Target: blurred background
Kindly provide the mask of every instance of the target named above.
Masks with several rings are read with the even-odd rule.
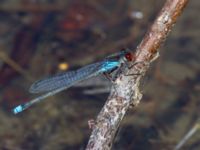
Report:
[[[38,95],[30,94],[28,90],[31,84],[35,81],[44,77],[69,70],[76,69],[85,65],[103,59],[108,55],[118,51],[123,48],[135,49],[160,10],[165,1],[161,0],[74,0],[0,0],[0,114],[0,150],[83,150],[87,144],[91,131],[88,126],[88,120],[95,119],[105,102],[109,93],[110,82],[103,77],[94,78],[79,84],[40,103],[17,115],[12,114],[11,109],[17,105],[28,101]],[[200,105],[200,45],[199,41],[200,37],[200,19],[199,15],[200,1],[191,1],[173,29],[170,35],[161,49],[161,53],[159,59],[154,62],[145,78],[141,88],[144,95],[141,102],[137,108],[130,109],[128,113],[125,117],[116,136],[113,148],[115,150],[165,150],[172,149],[194,125],[199,125]],[[196,133],[185,144],[182,149],[189,150],[200,150],[200,131],[196,130]]]

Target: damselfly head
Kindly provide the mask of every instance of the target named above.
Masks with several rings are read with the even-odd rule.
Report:
[[[126,61],[133,61],[134,57],[133,55],[129,49],[123,49],[122,52]]]
[[[125,57],[127,61],[133,61],[133,55],[129,52],[125,54]]]
[[[134,56],[130,50],[128,49],[122,49],[121,51],[108,56],[108,57],[105,58],[110,59],[115,59],[124,61],[128,61],[129,62],[134,60]]]

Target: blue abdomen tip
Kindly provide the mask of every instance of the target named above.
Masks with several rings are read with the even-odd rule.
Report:
[[[23,111],[23,107],[20,105],[18,106],[13,109],[13,113],[16,114],[22,111]]]

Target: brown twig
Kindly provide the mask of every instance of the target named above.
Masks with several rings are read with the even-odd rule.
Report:
[[[32,79],[34,78],[30,76],[32,75],[28,75],[30,74],[26,71],[18,64],[8,56],[5,52],[1,51],[0,52],[0,60],[4,61],[6,63],[10,66],[16,71],[25,77],[27,80],[32,82],[36,80],[34,79]]]
[[[88,150],[110,150],[114,139],[115,135],[120,123],[128,109],[132,103],[136,106],[140,102],[142,95],[139,90],[140,80],[149,67],[149,65],[156,57],[158,53],[158,49],[165,39],[175,23],[178,17],[182,12],[188,1],[189,0],[167,0],[158,16],[148,32],[147,33],[140,44],[137,48],[135,62],[142,62],[135,65],[131,69],[127,69],[124,73],[120,74],[116,81],[116,83],[113,87],[106,103],[101,111],[98,116],[96,121],[96,125],[95,125],[86,148]],[[124,74],[141,74],[136,76],[127,76]]]

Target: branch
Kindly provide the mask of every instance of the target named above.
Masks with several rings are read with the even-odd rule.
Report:
[[[120,74],[111,90],[111,92],[106,103],[97,118],[96,123],[93,130],[86,148],[88,150],[110,150],[117,130],[121,121],[131,104],[137,107],[142,97],[142,95],[139,90],[140,81],[142,77],[148,69],[151,62],[157,58],[158,50],[160,46],[164,41],[171,30],[176,21],[178,17],[182,12],[188,1],[189,0],[167,0],[155,21],[145,36],[140,44],[136,49],[135,62],[142,62],[136,64],[130,69],[125,70],[125,73]],[[124,75],[127,74],[138,74],[140,75],[128,76]]]

